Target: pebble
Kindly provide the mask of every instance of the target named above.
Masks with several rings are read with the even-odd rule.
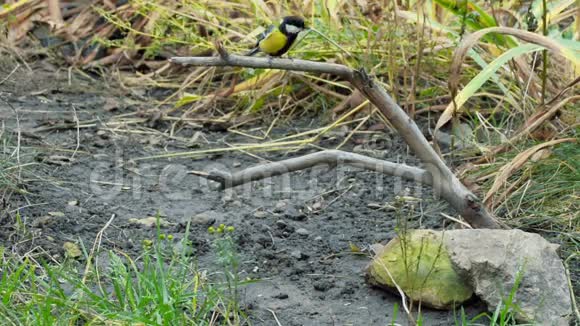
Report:
[[[294,227],[283,220],[277,220],[275,224],[279,229],[292,233],[296,230],[295,229]]]
[[[307,229],[303,228],[299,228],[295,231],[298,235],[305,236],[307,237],[310,233]]]
[[[297,259],[298,260],[304,260],[308,259],[309,256],[303,253],[299,250],[295,250],[290,253],[290,256]]]
[[[215,223],[218,215],[219,215],[217,212],[213,211],[207,211],[194,215],[191,219],[191,223],[192,225],[196,225],[209,226]]]
[[[103,139],[109,139],[109,134],[104,130],[98,130],[96,133],[96,135]]]
[[[235,194],[231,191],[224,191],[222,198],[222,200],[221,198],[223,204],[227,204],[235,200],[235,198],[234,200]]]
[[[273,298],[280,299],[288,299],[289,297],[290,296],[286,293],[280,293],[274,296],[273,297]]]
[[[274,212],[280,213],[284,211],[288,205],[289,204],[285,201],[283,200],[278,202],[277,202],[274,209]]]
[[[315,210],[320,210],[322,207],[322,202],[318,201],[316,202],[312,205],[312,209]]]
[[[270,232],[271,230],[271,229],[268,225],[262,224],[264,225],[260,225],[260,229],[262,233]]]
[[[259,211],[255,211],[253,215],[256,218],[262,219],[267,217],[268,215],[268,213],[266,211],[258,210]]]
[[[315,281],[313,284],[314,289],[318,291],[324,292],[328,290],[333,287],[334,287],[334,282],[329,280],[318,280],[320,281]]]
[[[352,150],[352,152],[357,153],[364,153],[365,151],[365,149],[363,145],[355,145]]]
[[[291,206],[287,208],[285,212],[285,217],[292,220],[297,221],[303,221],[306,219],[306,215],[295,207],[293,206]]]

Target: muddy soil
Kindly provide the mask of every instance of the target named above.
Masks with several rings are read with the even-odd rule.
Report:
[[[241,259],[242,276],[261,280],[243,288],[243,304],[255,325],[276,325],[274,313],[282,325],[386,325],[393,321],[393,306],[400,301],[396,295],[368,287],[363,280],[364,268],[369,262],[368,256],[352,254],[349,249],[350,242],[363,249],[372,243],[388,241],[394,236],[398,216],[405,215],[411,228],[445,228],[440,213],[455,214],[444,202],[434,199],[429,189],[415,184],[348,167],[321,167],[269,179],[223,192],[216,190],[212,183],[186,173],[191,170],[204,171],[217,168],[235,171],[266,161],[272,161],[316,151],[314,147],[292,153],[276,152],[248,154],[239,150],[195,158],[148,158],[159,154],[228,147],[232,144],[260,142],[232,133],[202,126],[178,129],[173,138],[163,134],[170,126],[164,121],[135,124],[145,128],[105,127],[103,122],[112,121],[121,115],[144,111],[153,107],[149,91],[126,91],[98,80],[60,70],[43,61],[31,64],[31,71],[21,65],[14,74],[0,85],[0,117],[8,133],[18,126],[24,131],[39,127],[45,130],[21,135],[20,160],[31,163],[24,172],[26,195],[13,195],[4,206],[13,214],[1,217],[0,242],[16,252],[32,251],[49,255],[56,260],[63,259],[63,243],[69,241],[91,245],[96,235],[114,215],[113,223],[105,231],[102,245],[104,249],[116,248],[135,255],[142,251],[142,240],[155,238],[155,229],[132,224],[129,219],[141,219],[158,213],[170,223],[162,228],[162,232],[174,235],[176,244],[184,236],[186,223],[191,222],[190,239],[201,268],[216,268],[208,249],[211,237],[207,231],[208,226],[222,223],[233,225]],[[378,136],[355,136],[344,150],[370,149],[375,156],[410,164],[418,163],[396,135],[385,132]],[[296,133],[327,122],[329,118],[322,114],[298,121],[279,122],[273,133],[273,138]],[[424,325],[452,325],[456,314],[452,312],[423,309]],[[393,203],[398,195],[417,197],[419,201],[397,212],[383,206]],[[14,225],[15,209],[19,211],[31,236],[21,238]],[[321,140],[318,146],[332,148],[343,141],[343,136],[335,133]],[[17,65],[11,61],[2,63],[0,76],[7,76]],[[465,308],[472,315],[482,311],[482,304],[475,303]],[[404,324],[406,320],[403,311],[398,311],[396,322]],[[194,139],[186,147],[182,139]]]

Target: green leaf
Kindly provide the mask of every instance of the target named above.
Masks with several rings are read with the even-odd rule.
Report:
[[[544,49],[541,45],[531,44],[525,44],[509,50],[502,54],[488,65],[461,90],[456,96],[455,101],[457,105],[457,110],[462,107],[462,105],[478,91],[484,83],[495,76],[497,79],[496,73],[502,66],[515,57]],[[449,108],[453,109],[453,103],[451,103],[445,111],[447,112]]]
[[[203,98],[203,96],[190,93],[184,93],[184,95],[176,102],[175,107],[180,107],[199,100]]]

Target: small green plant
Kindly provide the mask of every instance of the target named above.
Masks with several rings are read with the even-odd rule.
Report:
[[[235,230],[234,226],[226,226],[225,224],[221,224],[216,228],[212,226],[208,228],[208,233],[214,237],[212,243],[214,249],[216,254],[216,260],[222,270],[224,279],[223,283],[229,295],[228,309],[229,308],[235,311],[240,311],[239,302],[239,288],[240,284],[239,273],[239,260],[236,249],[236,246],[232,236]]]
[[[515,295],[521,283],[524,274],[523,272],[525,264],[517,271],[514,283],[508,295],[499,303],[491,316],[487,313],[481,313],[469,319],[464,310],[461,306],[459,319],[455,316],[455,326],[478,325],[482,325],[482,319],[488,319],[490,324],[486,323],[483,325],[497,326],[528,325],[526,324],[519,324],[516,319],[516,312],[520,310],[519,306],[515,302]]]
[[[523,265],[517,271],[514,283],[507,297],[504,298],[496,308],[493,315],[490,319],[490,326],[494,326],[496,325],[500,326],[507,325],[516,325],[517,323],[515,316],[516,311],[520,310],[518,305],[515,302],[515,295],[520,285],[523,278],[525,265]]]

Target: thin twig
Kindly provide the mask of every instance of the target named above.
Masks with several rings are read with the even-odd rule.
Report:
[[[14,153],[16,154],[16,160],[18,168],[17,179],[19,184],[21,177],[22,171],[21,169],[22,165],[20,160],[21,136],[21,128],[19,114],[17,109],[8,101],[2,97],[0,95],[0,100],[1,100],[7,104],[14,112],[16,121],[17,139],[17,145]]]
[[[464,226],[469,229],[473,229],[473,227],[467,223],[451,216],[447,214],[441,212],[440,214],[444,217],[452,221],[460,224]]]
[[[399,293],[403,307],[407,315],[414,325],[414,319],[411,313],[411,312],[407,306],[407,302],[406,296],[404,292],[400,286],[397,283],[387,267],[383,262],[382,260],[377,258],[376,260],[379,264],[387,273],[391,281]]]
[[[72,105],[72,107],[74,115],[74,121],[76,125],[76,146],[71,156],[71,160],[73,160],[80,146],[80,123],[77,114],[76,109],[74,105]]]
[[[275,312],[273,310],[266,308],[266,310],[268,310],[273,316],[278,326],[282,326],[282,325],[278,319]]]
[[[87,278],[89,274],[90,269],[92,265],[91,263],[94,257],[95,263],[96,266],[97,262],[97,257],[95,257],[95,253],[97,252],[100,247],[102,239],[104,232],[110,225],[113,221],[116,215],[114,214],[113,214],[103,227],[97,234],[87,260],[87,266],[86,264],[84,275],[82,280],[82,284],[85,284]]]
[[[17,71],[20,66],[19,62],[16,66],[5,78],[0,81],[0,85],[1,85],[6,81]]]
[[[571,301],[574,312],[576,316],[577,321],[580,321],[580,314],[576,300],[576,299],[573,288],[569,269],[568,262],[569,260],[578,256],[578,253],[575,253],[571,255],[564,261],[565,268],[565,272],[570,293]]]

